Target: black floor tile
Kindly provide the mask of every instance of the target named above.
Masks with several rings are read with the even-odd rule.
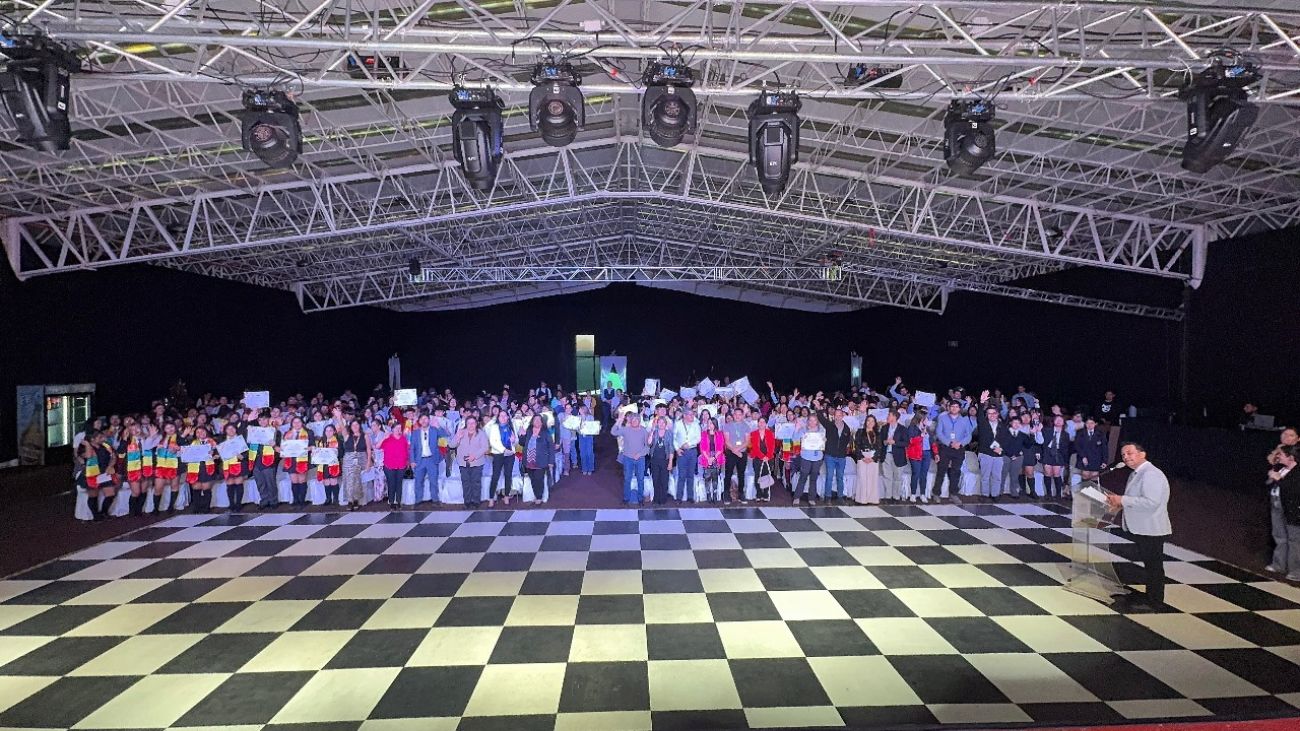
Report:
[[[1008,699],[983,675],[960,655],[939,655],[919,656],[889,656],[888,660],[898,673],[924,703],[930,704],[967,703],[1008,703]]]
[[[1272,694],[1295,693],[1300,692],[1300,667],[1285,659],[1265,649],[1252,648],[1248,649],[1216,650],[1200,650],[1197,654],[1262,689]]]
[[[540,571],[529,573],[525,578],[519,593],[523,595],[580,595],[584,579],[584,572],[578,571]]]
[[[532,553],[512,552],[494,552],[485,554],[475,568],[475,572],[527,572],[531,567],[536,554]]]
[[[339,538],[350,539],[356,537],[370,526],[363,524],[333,524],[324,527],[320,530],[312,534],[312,538]]]
[[[1013,545],[998,545],[998,549],[1024,563],[1060,563],[1069,562],[1069,558],[1044,546],[1038,545],[1015,544]],[[1068,542],[1068,538],[1062,537],[1066,539],[1061,542]],[[1013,566],[1016,564],[1006,564],[1006,566]]]
[[[716,625],[711,623],[699,623],[697,624],[652,624],[646,626],[649,656],[649,660],[669,660],[714,659],[726,657]]]
[[[104,613],[103,606],[77,605],[53,606],[38,614],[0,631],[0,635],[19,636],[59,636],[90,621]]]
[[[862,590],[833,590],[831,594],[851,618],[912,617],[917,615],[891,591],[884,589],[864,589]]]
[[[449,537],[440,545],[436,552],[441,554],[462,553],[486,553],[495,540],[495,536],[462,536],[460,537]]]
[[[1058,578],[1054,578],[1032,567],[1018,564],[985,564],[978,567],[1004,585],[1011,587],[1046,586],[1057,586],[1062,583]],[[998,546],[1000,551],[1014,546]]]
[[[750,561],[743,550],[723,549],[721,550],[694,550],[693,552],[698,569],[750,568]]]
[[[581,625],[600,624],[641,624],[645,623],[643,599],[639,593],[632,595],[585,595],[580,597],[575,624]]]
[[[498,535],[503,536],[522,536],[545,535],[549,526],[549,522],[539,521],[514,521],[506,524]]]
[[[433,574],[417,574],[410,577],[395,593],[395,598],[439,597],[453,597],[467,578],[469,574],[447,573],[437,573]]]
[[[918,565],[935,564],[954,564],[965,563],[961,558],[942,546],[903,546],[896,549]]]
[[[356,632],[326,665],[326,669],[357,668],[369,668],[403,666],[428,634],[428,629],[389,629],[385,630],[363,630]]]
[[[863,656],[880,654],[878,649],[862,631],[856,623],[850,620],[811,620],[807,621],[790,621],[786,623],[806,657],[834,656]]]
[[[997,587],[966,587],[952,590],[987,616],[1011,616],[1044,615],[1049,613],[1011,588]],[[989,567],[981,565],[981,570]]]
[[[956,649],[963,654],[1004,653],[1026,653],[1031,652],[1030,648],[1017,639],[993,620],[986,617],[947,617],[943,618],[927,618],[925,621]]]
[[[540,551],[553,551],[586,552],[590,550],[592,537],[588,535],[546,535],[540,547]]]
[[[592,522],[596,520],[597,511],[593,510],[569,510],[557,510],[552,519],[553,521],[562,522],[579,521]]]
[[[451,666],[447,667],[411,667],[403,668],[370,714],[371,719],[436,717],[453,717],[462,715],[482,673],[482,666]]]
[[[228,580],[216,578],[208,579],[175,579],[134,599],[131,604],[152,603],[188,603],[193,602],[209,593],[224,584]]]
[[[754,570],[766,591],[821,590],[826,589],[809,568],[766,568]]]
[[[620,534],[627,535],[639,533],[639,524],[635,521],[595,521],[593,528],[592,535],[613,535]]]
[[[1128,719],[1105,703],[1079,703],[1022,703],[1017,705],[1036,723],[1045,724],[1049,723],[1070,726],[1086,724],[1108,725],[1126,723]]]
[[[359,629],[383,604],[385,600],[332,600],[321,601],[291,627],[291,631],[326,630],[350,630]]]
[[[309,671],[297,672],[276,672],[236,674],[229,677],[184,715],[175,725],[179,727],[196,726],[253,725],[268,723],[279,711],[310,679],[316,673]]]
[[[640,537],[641,549],[645,551],[672,550],[691,550],[689,539],[685,534],[642,534]]]
[[[207,564],[210,559],[179,559],[163,558],[124,577],[129,579],[162,578],[172,579],[179,578]]]
[[[703,593],[704,589],[698,572],[694,570],[646,570],[642,572],[643,590],[646,594],[684,593]]]
[[[391,538],[354,538],[349,540],[333,552],[336,555],[377,555],[382,553],[394,544],[399,539]]]
[[[911,566],[867,566],[867,570],[889,589],[914,588],[943,588],[942,584],[930,574],[919,567]]]
[[[37,587],[12,598],[4,603],[11,605],[57,605],[75,598],[110,582],[94,580],[70,580],[68,581],[52,581],[47,584]]]
[[[554,731],[556,720],[554,714],[541,714],[537,715],[511,716],[488,716],[466,717],[462,718],[457,726],[457,731]]]
[[[70,728],[138,681],[138,677],[113,676],[109,677],[63,677],[8,709],[0,713],[0,727],[21,728]]]
[[[447,523],[439,522],[437,523],[425,523],[417,524],[406,533],[404,537],[450,537],[460,525],[457,523]]]
[[[1300,606],[1284,598],[1247,584],[1197,584],[1197,588],[1249,611],[1284,610],[1300,609]]]
[[[364,575],[384,574],[405,575],[413,575],[429,559],[427,554],[385,554],[377,557],[363,568],[360,573]]]
[[[844,549],[840,547],[821,547],[819,548],[796,548],[796,552],[804,561],[806,565],[811,567],[826,566],[857,566],[861,563]]]
[[[160,559],[169,557],[194,545],[196,542],[170,541],[158,541],[143,545],[119,556],[118,559]]]
[[[297,577],[304,571],[321,560],[321,556],[277,556],[270,558],[254,567],[243,575],[248,576],[290,576]]]
[[[730,533],[731,529],[725,520],[688,520],[683,520],[683,525],[687,534],[700,533]]]
[[[748,708],[771,707],[820,706],[830,705],[830,701],[808,662],[805,658],[776,658],[772,659],[733,659],[729,661],[733,677],[743,705]]]
[[[435,626],[441,627],[462,626],[498,626],[503,624],[513,604],[513,597],[453,597],[435,622]]]
[[[753,533],[735,533],[738,544],[744,549],[779,548],[790,548],[789,544],[779,532],[757,532]]]
[[[548,663],[565,662],[568,658],[574,630],[572,626],[508,626],[503,628],[489,660],[489,664]]]
[[[161,674],[229,673],[235,672],[263,650],[280,635],[273,633],[223,633],[206,636],[161,667],[157,672]]]
[[[846,547],[861,547],[866,546],[877,547],[887,545],[884,540],[870,531],[863,530],[861,531],[848,531],[830,532],[827,534],[841,546]]]
[[[1205,699],[1197,699],[1197,703],[1218,717],[1237,719],[1248,719],[1286,717],[1294,719],[1296,712],[1295,707],[1274,696],[1247,696]]]
[[[807,518],[798,518],[790,519],[774,518],[769,521],[778,532],[820,532],[821,528],[812,520]]]
[[[160,620],[145,630],[142,634],[181,634],[210,633],[250,606],[252,602],[215,602],[211,603],[188,604]]]
[[[1124,615],[1080,615],[1060,618],[1114,651],[1179,650],[1181,646],[1162,636]]]
[[[1215,612],[1197,615],[1201,619],[1261,647],[1272,647],[1300,645],[1300,632],[1284,625],[1257,614],[1246,612]]]
[[[713,618],[717,622],[726,622],[772,620],[780,620],[781,616],[767,592],[721,592],[708,594],[707,598]]]
[[[269,600],[323,600],[329,597],[352,577],[345,575],[322,575],[320,576],[296,576],[277,588],[265,598]]]
[[[1179,694],[1164,683],[1118,655],[1108,652],[1104,653],[1060,653],[1043,656],[1081,685],[1102,700],[1112,701],[1180,698]]]
[[[652,712],[651,721],[653,731],[702,731],[706,729],[740,729],[749,728],[747,718],[743,710],[735,709],[731,710],[656,711]]]
[[[558,711],[565,713],[620,711],[644,710],[650,707],[647,664],[643,662],[575,662],[567,665]]]
[[[121,643],[126,638],[120,637],[59,637],[0,667],[0,676],[63,676]]]
[[[296,541],[288,539],[277,539],[275,540],[251,540],[226,554],[229,557],[243,557],[274,556],[295,545]]]
[[[61,579],[76,573],[99,563],[97,560],[80,560],[63,559],[48,562],[8,578],[15,580],[30,581],[51,581]]]
[[[589,554],[586,570],[590,571],[605,570],[639,570],[642,566],[642,560],[640,552],[634,551],[597,551]]]
[[[985,543],[977,537],[962,530],[954,529],[950,530],[930,530],[920,531],[920,533],[940,546],[975,545],[979,545]]]
[[[849,728],[878,729],[929,728],[938,724],[938,720],[925,705],[900,705],[898,706],[844,707],[838,708],[842,719]]]

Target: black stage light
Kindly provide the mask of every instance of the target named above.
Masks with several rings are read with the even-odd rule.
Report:
[[[1227,158],[1235,149],[1242,138],[1258,118],[1259,108],[1248,101],[1247,86],[1259,80],[1260,73],[1254,60],[1231,51],[1221,51],[1211,56],[1211,65],[1195,76],[1180,91],[1180,97],[1186,101],[1188,121],[1187,139],[1183,147],[1181,166],[1191,172],[1204,173]]]
[[[419,259],[413,256],[408,263],[408,271],[411,278],[417,278],[421,276],[423,270],[422,265]]]
[[[529,119],[531,130],[539,131],[546,144],[556,147],[563,147],[573,142],[579,130],[585,126],[585,104],[579,86],[581,79],[569,63],[550,60],[537,64],[530,79],[534,85],[529,98]]]
[[[846,85],[857,86],[871,84],[873,89],[900,89],[903,81],[902,67],[896,66],[889,67],[863,64],[854,64],[849,66],[845,78]]]
[[[992,123],[997,108],[990,102],[977,99],[973,100],[953,100],[950,104],[944,119],[945,129],[943,153],[946,164],[951,172],[958,175],[968,176],[990,159],[996,152],[995,132]]]
[[[297,105],[283,92],[277,91],[248,89],[243,92],[242,100],[245,111],[241,115],[241,140],[243,149],[252,152],[271,168],[290,168],[302,150],[302,136]]]
[[[695,83],[694,73],[689,67],[668,61],[652,62],[643,76],[643,85],[646,89],[642,102],[642,119],[643,127],[654,142],[663,147],[672,147],[681,143],[686,135],[695,133],[697,121],[697,100],[690,87]]]
[[[749,162],[755,165],[760,184],[767,195],[774,195],[783,190],[789,180],[792,167],[798,162],[799,132],[800,121],[797,113],[801,107],[801,100],[794,91],[765,91],[748,106],[749,130]]]
[[[0,99],[18,131],[18,142],[46,152],[69,150],[72,133],[69,120],[71,101],[71,72],[80,69],[80,62],[72,52],[38,32],[24,33],[5,31],[0,34]]]
[[[491,88],[470,88],[458,86],[452,90],[449,98],[455,110],[452,117],[453,152],[467,182],[476,190],[489,191],[494,184],[503,154],[503,125],[501,111],[505,105]]]

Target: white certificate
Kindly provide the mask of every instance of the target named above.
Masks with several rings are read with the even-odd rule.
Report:
[[[398,406],[413,406],[417,404],[418,398],[416,389],[399,389],[394,392],[394,404]]]
[[[620,407],[618,411],[620,413],[630,413],[638,411],[638,406],[635,404],[627,404]]]
[[[688,401],[696,397],[697,391],[695,388],[687,387],[683,387],[680,392],[680,395],[683,399]]]
[[[931,392],[917,391],[914,395],[914,403],[921,406],[932,407],[936,404],[936,394]]]
[[[825,436],[823,432],[817,431],[810,431],[805,433],[801,441],[801,448],[806,450],[817,451],[823,451],[825,448]]]
[[[705,398],[709,398],[714,395],[716,388],[715,384],[710,379],[705,378],[700,381],[697,385],[697,392]]]
[[[249,427],[247,430],[247,441],[253,444],[262,445],[274,445],[276,437],[276,431],[274,427]]]
[[[328,465],[338,463],[338,448],[317,447],[311,450],[311,464],[316,465]]]
[[[575,415],[569,415],[562,422],[562,426],[566,429],[572,431],[577,430],[581,424],[581,420],[579,416]]]
[[[857,430],[861,429],[865,421],[865,417],[864,416],[853,414],[855,415],[849,415],[844,417],[844,422],[856,431]]]
[[[678,395],[675,391],[668,389],[662,389],[660,392],[660,398],[666,401],[670,401]]]
[[[141,446],[142,450],[147,451],[154,449],[161,443],[161,435],[154,435],[156,436],[151,436],[144,439]]]
[[[600,434],[601,426],[599,422],[594,420],[589,420],[582,423],[578,432],[582,435],[593,436]]]
[[[243,437],[238,436],[226,440],[218,445],[218,453],[223,460],[233,460],[238,458],[248,451],[248,445]]]
[[[758,394],[752,387],[747,387],[739,392],[740,394],[745,401],[752,406],[757,404],[758,400]]]
[[[269,391],[245,391],[243,398],[243,402],[246,408],[253,409],[269,408]]]
[[[1092,486],[1088,486],[1078,490],[1079,494],[1083,495],[1097,502],[1105,504],[1107,503],[1107,498],[1104,492]]]
[[[180,450],[180,461],[187,463],[200,463],[211,459],[212,450],[210,446],[205,444],[183,446]]]
[[[653,396],[657,394],[660,387],[660,383],[659,379],[646,378],[644,382],[642,395],[647,396]]]
[[[788,422],[775,424],[775,437],[780,440],[788,440],[793,439],[796,429],[795,424]]]
[[[331,423],[329,420],[324,420],[320,421],[315,421],[307,423],[308,429],[318,438],[323,436],[324,434],[325,427]]]
[[[886,422],[889,411],[889,409],[883,408],[881,409],[872,409],[869,413],[876,418],[877,424],[883,424]]]
[[[286,440],[282,442],[280,450],[282,456],[288,458],[296,458],[306,456],[308,451],[308,441],[304,439],[300,440]]]

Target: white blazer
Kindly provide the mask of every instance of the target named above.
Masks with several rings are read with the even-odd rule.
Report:
[[[1173,532],[1168,512],[1168,503],[1170,492],[1168,479],[1162,471],[1149,462],[1145,462],[1129,476],[1122,501],[1123,511],[1123,528],[1132,534],[1152,536],[1167,536]]]

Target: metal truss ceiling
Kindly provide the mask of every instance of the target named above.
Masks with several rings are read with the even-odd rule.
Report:
[[[1017,283],[1025,278],[1082,265],[1199,283],[1210,241],[1300,223],[1300,12],[1292,2],[1076,2],[1065,4],[980,0],[925,4],[867,0],[764,2],[321,0],[0,0],[0,8],[90,52],[90,72],[74,80],[74,149],[57,155],[0,144],[0,228],[9,262],[21,278],[139,261],[293,291],[306,312],[367,304],[406,310],[463,308],[589,289],[617,280],[820,312],[889,305],[941,312],[952,291],[969,291],[1177,320],[1180,311],[1041,291]],[[1236,155],[1204,176],[1186,172],[1177,163],[1186,120],[1176,90],[1212,51],[1226,47],[1257,54],[1264,74],[1254,94],[1262,115]],[[507,158],[493,191],[469,190],[451,159],[446,93],[455,71],[495,86],[506,100]],[[765,197],[745,159],[746,105],[765,83],[797,83],[804,99],[801,161],[782,195]],[[639,68],[678,43],[700,73],[701,133],[676,149],[660,149],[643,136],[639,123]],[[568,149],[546,148],[527,128],[525,75],[545,45],[582,56],[589,124]],[[292,171],[267,170],[238,148],[239,84],[273,84],[294,91],[303,111],[304,153]],[[948,176],[941,160],[942,110],[950,98],[997,94],[999,153],[971,179]],[[349,51],[401,57],[387,77],[354,78],[344,71]],[[849,63],[889,64],[900,84],[845,85],[844,71]],[[414,281],[406,270],[413,257],[426,267]]]

